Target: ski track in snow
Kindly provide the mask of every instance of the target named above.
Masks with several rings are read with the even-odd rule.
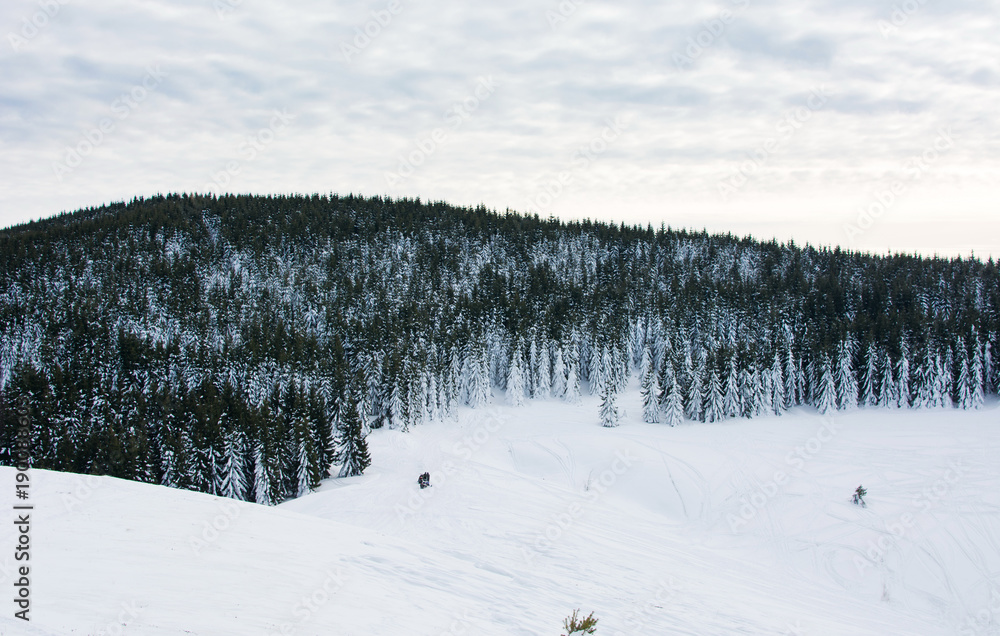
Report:
[[[858,411],[835,416],[840,431],[798,466],[787,457],[814,435],[825,420],[804,408],[776,417],[668,427],[625,419],[618,429],[599,426],[596,399],[586,395],[578,406],[539,400],[520,408],[461,409],[457,421],[420,425],[408,433],[380,429],[369,437],[374,463],[363,477],[326,481],[317,492],[273,508],[107,478],[33,471],[33,620],[29,626],[0,615],[0,635],[78,636],[103,634],[236,636],[401,634],[430,636],[559,634],[562,619],[578,607],[599,617],[597,636],[681,634],[882,635],[960,634],[970,617],[989,616],[970,634],[999,634],[1000,614],[991,594],[1000,592],[1000,461],[998,405],[974,413]],[[765,501],[735,530],[729,521],[754,494]],[[860,482],[869,488],[868,509],[851,505],[849,495]],[[428,470],[432,487],[421,492],[415,476]],[[0,468],[0,483],[13,483],[13,469]],[[789,478],[775,490],[770,484],[779,469]],[[0,541],[13,546],[10,523],[5,525]],[[959,477],[947,480],[949,464],[962,466]],[[123,604],[139,608],[136,616],[121,617]],[[205,538],[211,524],[226,526]]]

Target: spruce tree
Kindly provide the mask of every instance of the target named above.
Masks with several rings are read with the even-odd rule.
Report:
[[[513,406],[518,407],[524,405],[525,389],[523,366],[520,354],[516,346],[508,367],[508,375],[506,379],[506,397],[507,403]]]
[[[861,389],[861,404],[867,407],[875,407],[878,403],[878,399],[876,393],[876,388],[878,383],[877,370],[877,358],[874,344],[870,343],[867,348],[865,373]]]
[[[371,462],[367,443],[358,409],[358,396],[352,391],[345,403],[341,407],[341,429],[339,433],[339,449],[337,460],[343,464],[339,473],[339,477],[350,477],[362,474]]]
[[[826,414],[831,412],[836,409],[837,391],[829,358],[825,353],[822,358],[820,369],[820,378],[818,384],[818,393],[816,406],[821,414]]]
[[[659,399],[660,389],[652,363],[652,355],[649,347],[646,347],[643,352],[640,364],[640,372],[641,382],[640,389],[643,405],[643,421],[649,423],[655,423],[659,422]]]
[[[853,370],[854,340],[849,334],[839,345],[837,368],[836,372],[837,400],[838,407],[843,410],[852,410],[858,407],[858,384]]]
[[[671,374],[671,383],[666,393],[666,398],[664,404],[664,422],[673,427],[681,424],[684,418],[683,405],[681,390],[677,381],[676,374]]]
[[[600,418],[602,425],[606,427],[614,427],[618,426],[621,417],[617,404],[617,396],[613,386],[606,385],[604,393],[601,397]]]
[[[723,401],[722,387],[717,372],[713,365],[710,376],[705,408],[705,421],[710,422],[716,422],[721,420],[725,417],[725,413]]]

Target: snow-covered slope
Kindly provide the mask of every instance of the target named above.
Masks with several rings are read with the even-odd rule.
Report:
[[[668,428],[627,419],[615,430],[598,426],[596,402],[586,398],[578,407],[544,400],[516,409],[462,410],[459,421],[425,425],[408,432],[376,431],[369,437],[374,463],[363,477],[327,481],[318,492],[272,509],[192,493],[110,479],[33,471],[33,630],[12,619],[13,606],[0,617],[0,634],[399,635],[560,634],[561,620],[577,607],[600,618],[597,634],[999,634],[1000,619],[1000,414],[994,403],[981,412],[852,412],[827,419],[807,410],[773,418]],[[868,509],[851,505],[850,494],[859,483],[868,488]],[[11,523],[2,530],[3,556],[13,553]],[[9,591],[11,557],[2,556],[0,575]],[[433,487],[421,492],[415,479],[430,471]],[[3,468],[0,483],[13,484],[13,470]],[[640,413],[639,404],[625,403],[633,417]]]

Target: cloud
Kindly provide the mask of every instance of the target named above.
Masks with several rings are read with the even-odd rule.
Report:
[[[7,33],[0,57],[0,224],[6,225],[79,207],[161,191],[204,191],[234,161],[240,165],[225,187],[238,192],[357,192],[526,209],[538,190],[600,136],[608,118],[624,117],[630,125],[542,211],[556,215],[702,225],[724,230],[747,226],[803,242],[845,243],[843,228],[886,176],[897,172],[945,126],[955,131],[955,147],[920,178],[931,195],[901,200],[879,229],[847,246],[882,250],[890,226],[902,245],[947,253],[970,245],[928,230],[927,219],[953,220],[941,202],[954,193],[967,206],[961,222],[979,254],[1000,252],[982,228],[996,213],[991,197],[967,195],[997,187],[1000,51],[996,3],[908,3],[918,8],[895,16],[900,2],[753,0],[678,5],[639,0],[540,3],[519,0],[476,7],[432,0],[301,2],[292,7],[245,0],[67,1],[28,38],[22,31],[41,10],[36,2],[13,0],[0,7],[0,33]],[[717,188],[771,138],[782,142],[737,193],[724,202]],[[418,151],[437,130],[445,135],[406,178],[392,181],[401,157]],[[781,131],[820,86],[830,97],[786,137]],[[788,209],[820,199],[823,211],[789,223]],[[275,110],[295,115],[286,127],[267,133]],[[493,78],[497,90],[476,98],[480,78]],[[88,146],[104,119],[115,126]],[[166,75],[147,88],[150,66]],[[247,143],[261,146],[250,159]]]

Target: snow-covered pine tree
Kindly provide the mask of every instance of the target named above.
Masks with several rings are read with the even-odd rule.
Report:
[[[441,414],[440,396],[436,374],[432,371],[427,372],[427,402],[426,413],[428,421],[439,421],[442,419]]]
[[[938,353],[934,358],[931,368],[933,376],[932,383],[933,388],[932,397],[932,407],[948,408],[952,406],[951,397],[949,393],[950,383],[950,374],[946,367],[943,357]]]
[[[785,363],[784,390],[785,396],[784,405],[785,409],[789,409],[794,406],[800,403],[801,397],[798,391],[799,384],[797,380],[799,368],[795,361],[790,343],[786,352]]]
[[[527,360],[527,368],[525,374],[527,397],[532,398],[537,397],[538,386],[540,375],[540,359],[538,346],[536,337],[532,334],[529,339],[529,344]]]
[[[525,387],[522,362],[519,347],[513,347],[512,357],[508,366],[508,375],[506,379],[506,399],[508,404],[517,407],[523,406],[525,394]]]
[[[910,389],[910,372],[909,349],[907,345],[905,337],[902,337],[900,345],[900,357],[897,363],[896,381],[898,387],[894,394],[898,397],[898,402],[899,408],[908,408],[910,405],[911,394]]]
[[[223,480],[220,495],[226,497],[241,500],[246,499],[246,493],[247,485],[244,470],[244,445],[242,432],[234,428],[226,433],[225,440],[225,455],[223,467]]]
[[[957,384],[958,406],[960,409],[967,410],[974,408],[973,401],[973,379],[967,356],[962,354],[960,349],[960,358],[958,379]]]
[[[996,338],[995,334],[991,334],[985,339],[983,358],[984,391],[987,393],[995,393],[1000,392],[1000,380],[998,377],[1000,370],[1000,365],[995,365],[994,360],[993,347],[992,343]]]
[[[345,404],[341,405],[341,428],[339,432],[339,447],[336,461],[343,463],[339,472],[339,477],[349,477],[359,475],[370,465],[371,461],[366,439],[357,405],[356,395],[353,391],[348,393],[348,398]]]
[[[893,375],[893,364],[887,352],[884,349],[881,354],[881,362],[880,366],[881,370],[878,397],[878,406],[884,408],[899,408],[899,402],[898,387]]]
[[[704,377],[705,369],[703,356],[698,356],[698,362],[692,369],[685,405],[685,413],[688,419],[695,421],[703,421],[704,399]]]
[[[852,410],[858,407],[858,383],[853,368],[853,360],[855,349],[853,337],[849,334],[839,345],[836,375],[837,399],[838,408],[845,410]]]
[[[255,448],[254,454],[255,472],[255,481],[254,486],[255,502],[262,505],[272,505],[275,503],[271,475],[272,471],[269,465],[270,459],[268,458],[262,443],[258,443]]]
[[[298,447],[296,480],[297,478],[297,491],[296,496],[300,497],[314,489],[316,485],[313,479],[313,454],[310,441],[304,430],[299,432],[300,437]]]
[[[727,417],[737,417],[743,414],[743,403],[739,385],[738,372],[736,365],[735,354],[731,354],[729,360],[729,364],[723,400],[723,414]]]
[[[873,407],[878,404],[878,400],[876,392],[876,388],[878,384],[878,376],[877,365],[878,359],[876,349],[873,343],[869,343],[866,353],[866,363],[863,381],[861,388],[861,404],[866,407]]]
[[[817,399],[816,406],[821,414],[826,414],[831,412],[836,409],[837,399],[837,391],[833,373],[828,355],[824,354],[820,366],[820,376],[818,384]]]
[[[617,394],[610,382],[605,387],[605,391],[601,397],[600,418],[602,425],[606,427],[614,427],[618,426],[620,419],[620,413],[617,407]]]
[[[955,385],[955,380],[957,373],[957,369],[953,346],[949,345],[946,350],[943,360],[941,375],[944,382],[942,394],[945,398],[945,407],[950,408],[954,406],[954,402],[957,398],[957,388]],[[959,342],[964,347],[964,342],[961,336],[959,336]]]
[[[786,385],[785,378],[783,377],[781,360],[779,352],[775,350],[768,381],[770,392],[769,399],[771,410],[774,414],[780,416],[786,407],[786,402],[785,389]]]
[[[549,397],[551,392],[551,362],[549,354],[549,347],[544,344],[538,347],[538,359],[534,370],[535,376],[535,397],[544,399]]]
[[[565,398],[567,389],[567,377],[563,354],[563,348],[560,346],[556,346],[554,352],[554,359],[552,373],[552,396],[558,398]]]
[[[606,345],[594,343],[591,348],[591,353],[589,369],[590,394],[604,396],[606,385],[610,384],[607,380],[607,374],[610,369],[610,357]]]
[[[405,404],[401,389],[399,385],[400,379],[393,380],[389,387],[389,394],[387,402],[388,410],[388,424],[391,429],[404,430],[408,430],[408,424]]]
[[[581,392],[580,391],[580,381],[578,371],[578,361],[575,355],[571,355],[567,362],[567,366],[566,389],[564,395],[565,402],[576,403],[580,401]]]
[[[984,377],[983,348],[982,343],[979,342],[978,337],[974,337],[974,349],[970,372],[971,372],[973,388],[972,401],[972,408],[977,410],[982,408],[985,401],[985,384]]]
[[[671,383],[666,392],[666,397],[663,407],[664,422],[673,427],[680,425],[684,420],[683,402],[680,387],[677,380],[676,374],[671,374]]]
[[[718,374],[713,365],[709,378],[708,391],[706,398],[705,411],[705,421],[710,422],[715,422],[719,421],[725,417],[725,413],[723,395],[721,383]]]
[[[807,403],[809,398],[808,391],[808,387],[806,375],[803,368],[803,364],[800,357],[796,362],[795,380],[796,386],[796,399],[795,404],[802,404]]]
[[[648,346],[644,348],[640,363],[640,390],[643,406],[643,421],[649,423],[659,423],[659,398],[660,388],[657,381],[657,377],[653,370],[651,350]]]

